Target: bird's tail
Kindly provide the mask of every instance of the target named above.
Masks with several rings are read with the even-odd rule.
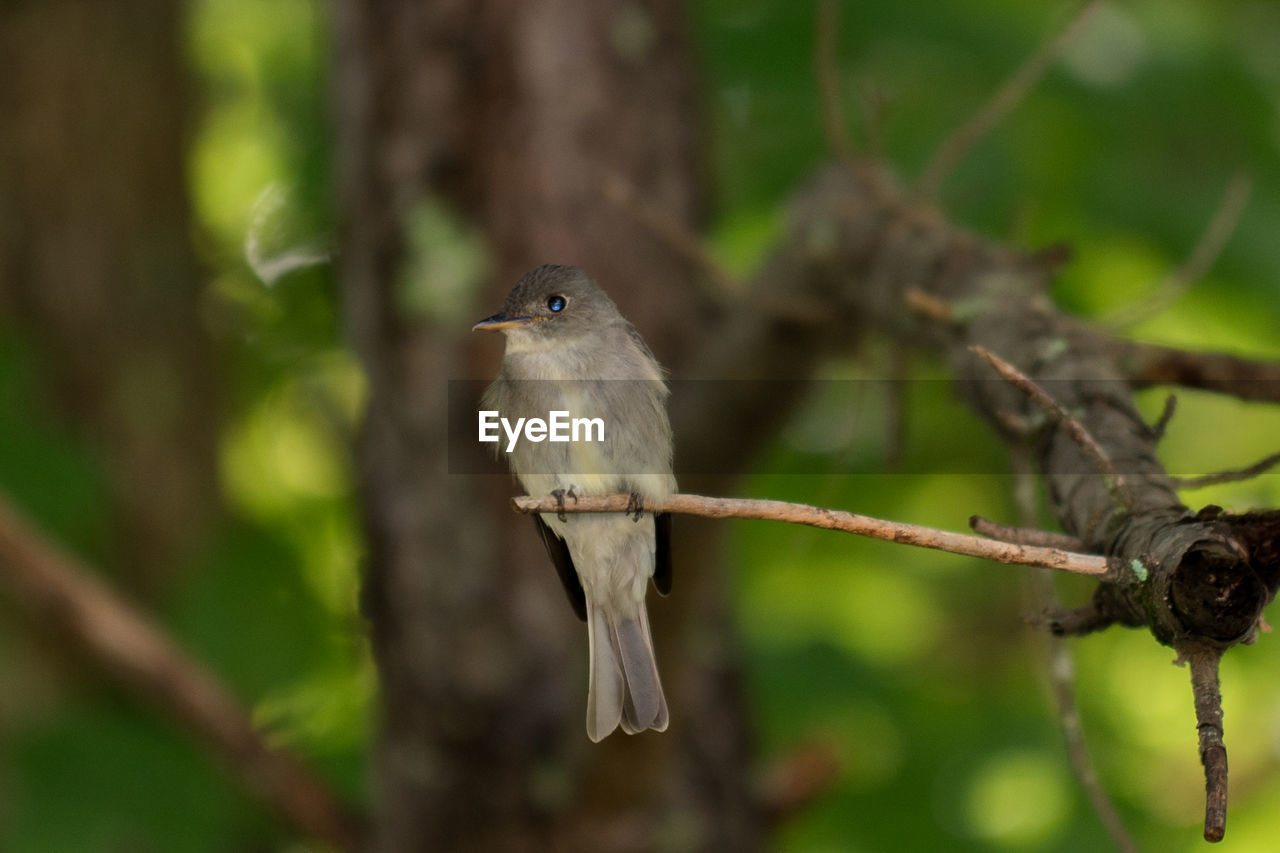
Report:
[[[588,595],[588,629],[590,657],[590,674],[587,710],[587,733],[593,742],[599,742],[620,724],[628,735],[650,728],[663,732],[668,726],[668,711],[657,668],[645,604],[642,600],[633,613],[623,616],[614,608],[593,601]]]

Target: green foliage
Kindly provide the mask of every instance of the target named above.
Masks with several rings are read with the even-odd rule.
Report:
[[[212,762],[208,752],[186,734],[159,722],[148,712],[106,697],[68,708],[30,730],[7,751],[6,849],[55,853],[126,850],[141,853],[201,853],[213,850],[245,850],[280,838],[258,806]]]
[[[204,95],[190,156],[191,187],[200,231],[197,243],[210,274],[201,312],[223,355],[222,479],[228,515],[206,538],[192,565],[177,566],[156,617],[184,648],[217,674],[253,712],[255,721],[272,742],[292,745],[355,803],[363,802],[373,677],[356,604],[360,546],[346,455],[363,397],[363,381],[342,344],[333,273],[321,260],[332,250],[331,147],[328,117],[328,6],[313,0],[201,0],[190,5],[189,58]],[[3,649],[7,686],[28,690],[8,702],[0,847],[27,851],[212,851],[286,849],[290,837],[199,743],[162,713],[105,688],[91,673],[26,648],[25,641]],[[0,331],[0,481],[17,502],[57,538],[92,561],[99,559],[108,496],[92,447],[57,428],[36,386],[38,347],[8,328]],[[264,282],[245,259],[250,235],[269,260],[302,249],[313,258]]]

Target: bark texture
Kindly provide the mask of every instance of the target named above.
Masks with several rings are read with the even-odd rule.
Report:
[[[1055,310],[1047,295],[1053,269],[1043,256],[1021,253],[981,240],[947,223],[932,206],[915,202],[890,175],[868,164],[824,169],[793,199],[793,228],[780,256],[808,256],[800,289],[836,304],[852,304],[860,321],[896,332],[906,340],[930,342],[949,357],[966,399],[1011,443],[1031,442],[1047,486],[1050,508],[1067,533],[1080,539],[1089,550],[1118,558],[1125,569],[1102,583],[1088,611],[1065,615],[1059,630],[1097,629],[1112,623],[1148,627],[1160,642],[1183,649],[1206,642],[1219,649],[1253,638],[1262,609],[1276,593],[1279,566],[1268,537],[1275,527],[1274,512],[1219,518],[1217,507],[1195,514],[1182,504],[1157,455],[1158,430],[1141,420],[1131,390],[1150,376],[1129,373],[1108,337]],[[996,376],[969,348],[978,343],[1032,377],[1093,436],[1124,482],[1104,474],[1063,423],[1047,417],[1023,392]],[[946,307],[945,316],[919,316],[908,309],[908,295],[920,293]],[[760,286],[772,289],[784,283],[767,279]]]

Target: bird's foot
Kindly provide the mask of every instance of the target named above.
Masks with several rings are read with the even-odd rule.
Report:
[[[643,498],[639,493],[634,491],[630,493],[626,512],[633,515],[633,521],[638,523],[643,512]]]
[[[556,498],[558,507],[557,514],[558,519],[563,523],[567,522],[567,518],[565,513],[566,497],[572,499],[575,504],[579,501],[572,486],[567,489],[555,489],[550,494]]]

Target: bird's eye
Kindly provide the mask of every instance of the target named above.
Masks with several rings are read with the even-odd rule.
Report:
[[[547,304],[548,309],[553,313],[559,313],[566,307],[567,303],[566,298],[560,295],[553,295],[548,299]]]

